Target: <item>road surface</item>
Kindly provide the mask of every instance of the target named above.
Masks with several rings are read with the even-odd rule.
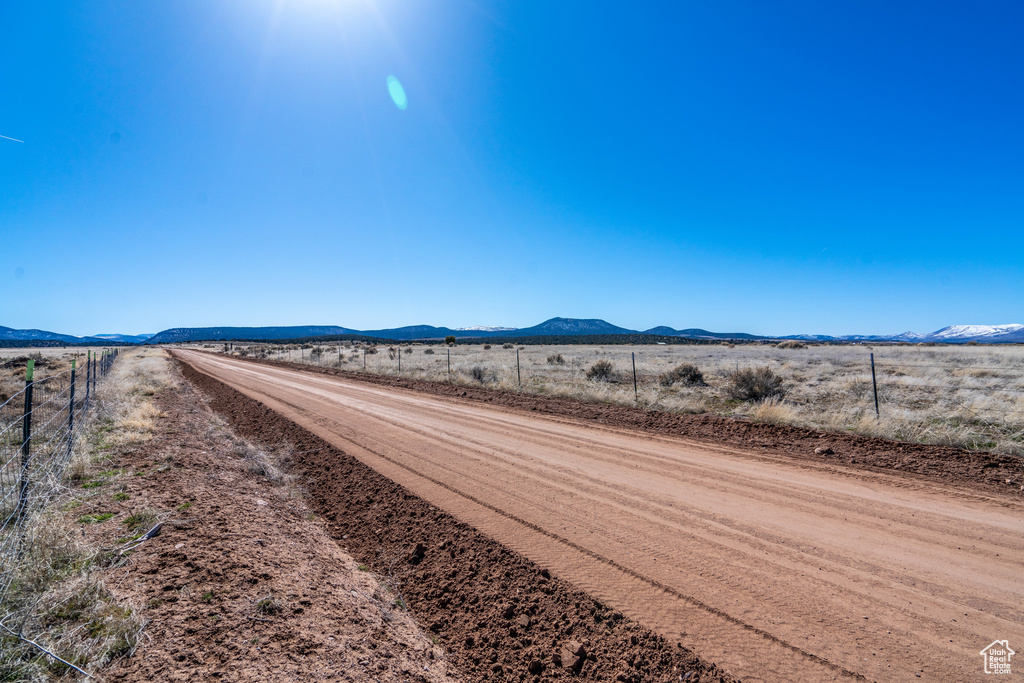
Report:
[[[1024,509],[1018,502],[943,485],[799,460],[718,448],[683,440],[258,364],[198,352],[177,351],[180,359],[272,408],[425,499],[654,630],[747,680],[983,680],[981,649],[998,638],[1024,653]]]

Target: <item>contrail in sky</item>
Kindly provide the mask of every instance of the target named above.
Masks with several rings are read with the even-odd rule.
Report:
[[[13,138],[6,136],[0,135],[0,138],[2,138],[25,144],[24,143],[24,141]]]

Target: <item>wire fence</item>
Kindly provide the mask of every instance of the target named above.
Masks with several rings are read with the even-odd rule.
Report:
[[[33,536],[32,522],[34,515],[48,504],[61,489],[61,478],[72,456],[74,444],[95,395],[98,380],[106,375],[117,356],[117,350],[111,350],[94,356],[90,353],[83,368],[77,368],[74,360],[70,369],[47,377],[35,378],[34,359],[27,360],[25,386],[0,405],[0,603],[7,594],[25,551]]]

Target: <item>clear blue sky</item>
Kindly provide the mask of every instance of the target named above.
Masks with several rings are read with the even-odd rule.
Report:
[[[5,3],[0,6],[0,134],[25,142],[0,139],[0,324],[77,334],[153,332],[173,326],[335,324],[364,329],[412,324],[529,326],[552,316],[598,317],[632,329],[664,325],[771,334],[928,332],[948,324],[1024,322],[1024,5],[1019,2],[689,2],[643,3],[346,0]],[[408,99],[401,110],[389,95],[388,76],[398,78]]]

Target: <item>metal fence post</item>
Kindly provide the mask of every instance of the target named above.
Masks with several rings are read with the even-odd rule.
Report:
[[[87,407],[90,400],[91,368],[91,363],[92,357],[91,350],[87,352],[87,366],[86,389],[85,403]]]
[[[401,348],[397,348],[398,368],[398,372],[401,373]]]
[[[518,384],[521,389],[521,372],[520,359],[519,350],[517,347],[516,351],[517,365],[517,372]]]
[[[880,420],[880,416],[878,399],[877,384],[874,360],[873,353],[870,354],[871,364],[872,379],[873,383],[874,399],[876,411],[876,420]]]
[[[69,408],[69,428],[68,426],[69,436],[68,450],[70,453],[71,447],[71,441],[70,434],[73,434],[74,428],[74,415],[75,407],[74,403],[75,395],[76,364],[76,360],[72,359],[70,379]]]
[[[448,378],[449,384],[451,381],[451,376],[450,353],[450,347],[448,347],[447,350],[447,364]]]
[[[31,447],[32,412],[34,360],[29,359],[27,363],[25,397],[23,417],[23,426],[21,450],[22,460],[22,467],[17,518],[20,522],[26,513],[28,502],[28,475]]]

